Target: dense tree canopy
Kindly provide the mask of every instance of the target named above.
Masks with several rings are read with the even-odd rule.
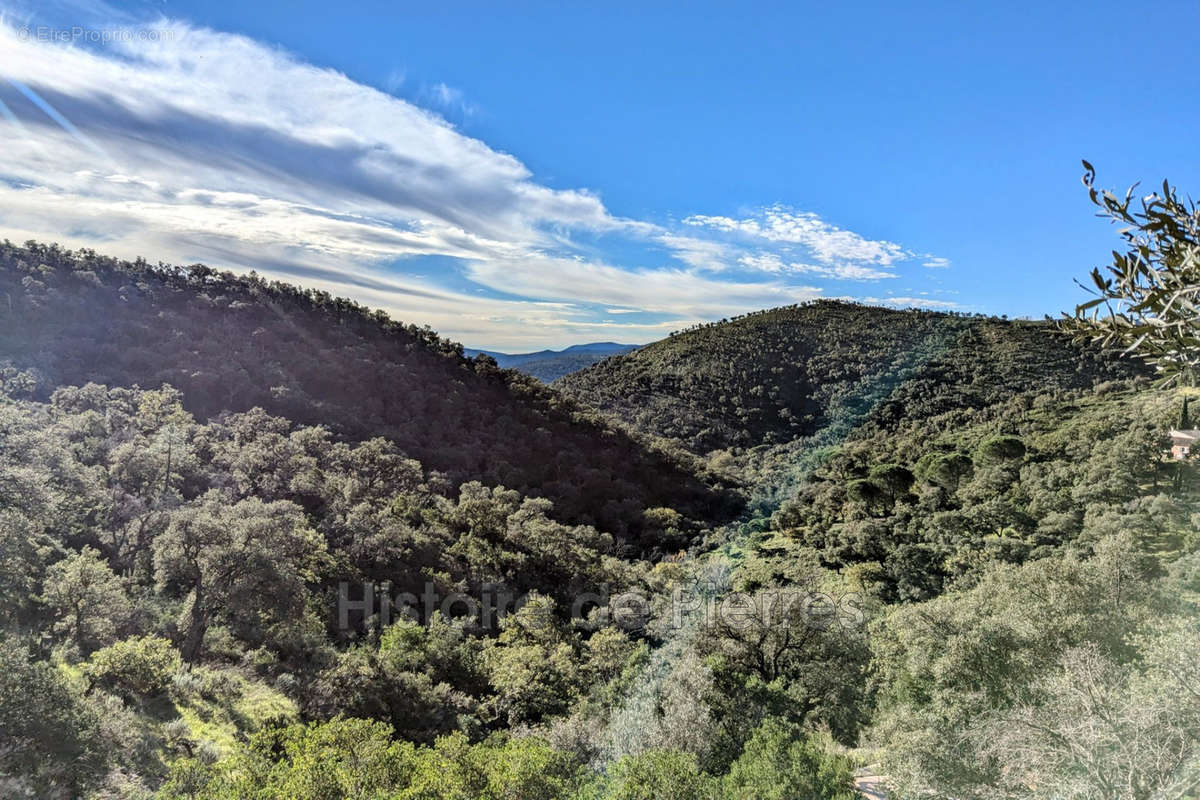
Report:
[[[1200,588],[1198,473],[1193,460],[1164,458],[1166,432],[1195,390],[1152,391],[1143,366],[1071,341],[1047,324],[824,303],[765,312],[688,331],[545,388],[417,329],[321,294],[195,267],[181,269],[5,243],[0,256],[0,541],[0,780],[0,795],[58,798],[358,798],[441,800],[850,799],[853,769],[880,758],[899,798],[1186,798],[1200,765],[1196,609]],[[646,609],[623,617],[599,595],[630,592]],[[365,596],[396,598],[391,606],[339,613],[339,604]],[[730,485],[742,485],[752,501],[737,520]],[[428,589],[453,604],[409,604]]]
[[[866,388],[881,385],[889,396],[877,415],[882,419],[912,413],[914,405],[938,411],[979,408],[1039,384],[1045,391],[1090,388],[1094,382],[1136,375],[1136,365],[1103,356],[1098,348],[1073,345],[1067,336],[1052,335],[1052,324],[922,311],[899,311],[832,301],[819,301],[810,304],[769,310],[683,331],[626,355],[616,356],[555,382],[566,394],[632,422],[641,430],[677,440],[695,453],[778,444],[809,435],[833,424],[866,394]]]
[[[560,519],[598,525],[618,536],[637,538],[643,509],[669,505],[697,520],[721,518],[737,501],[703,482],[688,458],[654,447],[513,370],[498,370],[491,358],[465,359],[461,345],[441,339],[431,330],[390,320],[387,315],[320,291],[215,270],[202,265],[179,267],[129,262],[32,243],[20,248],[5,240],[0,251],[0,367],[10,366],[0,377],[16,395],[44,399],[58,387],[93,382],[115,387],[171,385],[180,391],[184,407],[203,422],[224,412],[241,413],[257,407],[297,423],[326,427],[335,438],[356,441],[382,436],[430,469],[442,471],[455,484],[473,480],[550,498]],[[159,455],[140,458],[167,457],[173,432],[160,434]]]

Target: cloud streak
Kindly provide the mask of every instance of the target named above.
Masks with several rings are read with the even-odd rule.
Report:
[[[802,273],[842,281],[871,281],[899,277],[896,272],[850,263],[835,263],[816,265],[799,262],[785,262],[777,253],[757,252],[740,257],[739,263],[746,267],[768,273],[779,274],[789,273],[793,274]]]
[[[913,257],[912,253],[896,243],[883,240],[872,240],[827,222],[813,212],[800,212],[776,204],[754,216],[739,219],[723,216],[693,215],[683,219],[686,225],[740,235],[751,240],[759,240],[775,244],[794,244],[806,248],[815,260],[827,265],[839,262],[854,262],[889,267]]]
[[[820,281],[873,281],[892,278],[913,253],[896,243],[868,238],[826,222],[815,214],[774,206],[741,218],[693,215],[676,224],[624,218],[611,212],[594,190],[550,188],[538,182],[522,161],[460,131],[436,113],[249,39],[163,19],[158,40],[119,40],[102,49],[26,40],[0,21],[0,148],[0,235],[96,248],[117,255],[257,271],[343,294],[472,344],[514,348],[565,344],[600,337],[643,342],[697,321],[822,296]],[[461,92],[439,83],[429,99],[435,106],[469,109]],[[388,85],[398,88],[404,71],[396,69]],[[922,256],[926,266],[943,266],[937,256]],[[612,250],[593,242],[618,241]]]

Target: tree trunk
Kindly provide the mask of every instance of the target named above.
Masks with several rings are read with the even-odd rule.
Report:
[[[184,660],[190,663],[196,660],[208,623],[208,615],[204,612],[202,604],[203,600],[202,586],[198,582],[194,590],[187,632],[181,648],[181,654]]]

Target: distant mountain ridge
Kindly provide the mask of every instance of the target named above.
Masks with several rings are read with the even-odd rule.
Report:
[[[512,368],[548,383],[566,375],[587,367],[610,356],[626,354],[637,349],[642,345],[623,344],[612,342],[596,342],[569,346],[561,350],[544,350],[527,353],[511,354],[498,351],[464,348],[464,354],[469,357],[487,355],[494,359],[501,368]]]

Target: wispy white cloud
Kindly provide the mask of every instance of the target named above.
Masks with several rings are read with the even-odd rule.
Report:
[[[948,268],[952,265],[950,259],[942,257],[932,256],[926,256],[926,261],[923,262],[922,266],[929,268]]]
[[[394,93],[400,90],[405,84],[407,80],[407,71],[401,68],[396,68],[389,72],[384,81],[383,86],[389,92]]]
[[[0,73],[15,84],[0,84],[0,99],[14,124],[0,123],[0,236],[53,240],[119,255],[260,272],[352,297],[471,344],[529,348],[605,338],[646,341],[697,321],[822,296],[816,279],[867,280],[886,278],[910,254],[898,244],[870,239],[777,205],[752,218],[689,216],[683,226],[624,218],[610,212],[596,192],[586,189],[555,189],[538,182],[521,161],[461,132],[436,113],[249,39],[163,19],[158,40],[117,41],[105,50],[26,40],[0,20]],[[425,93],[428,106],[468,109],[463,92],[440,83]],[[625,266],[617,265],[595,241],[618,236]],[[406,85],[402,71],[380,82],[392,92]]]
[[[683,269],[653,269],[631,270],[581,260],[544,256],[523,258],[509,262],[497,261],[472,261],[467,268],[471,280],[495,289],[522,295],[533,295],[561,300],[586,298],[590,301],[616,307],[635,307],[644,311],[675,314],[686,307],[692,315],[708,318],[812,299],[822,295],[818,287],[789,285],[781,282],[759,282],[711,279]]]
[[[758,251],[744,255],[739,258],[739,264],[747,268],[767,273],[778,274],[785,272],[790,268],[778,254]]]
[[[866,281],[893,278],[899,277],[897,273],[868,266],[841,263],[843,264],[818,265],[796,264],[789,265],[797,272],[807,273],[832,279],[845,280]]]
[[[467,101],[465,94],[462,90],[452,87],[442,82],[438,82],[426,87],[421,94],[434,107],[447,111],[454,111],[469,117],[479,111],[475,105]]]
[[[814,259],[823,264],[846,263],[874,264],[887,267],[912,258],[913,254],[899,244],[884,240],[873,240],[827,222],[815,213],[794,211],[780,204],[762,210],[758,215],[737,219],[724,216],[692,215],[683,220],[687,225],[715,230],[773,243],[794,244],[806,248]]]
[[[66,127],[14,93],[9,106],[22,115],[24,129],[7,125],[0,133],[5,156],[0,166],[0,230],[11,238],[51,239],[108,250],[120,255],[187,262],[203,260],[231,269],[256,269],[312,284],[318,274],[360,300],[368,295],[362,277],[374,275],[370,300],[410,320],[440,322],[447,334],[463,337],[486,329],[488,341],[500,341],[528,310],[519,304],[444,291],[435,295],[406,293],[402,284],[376,282],[385,264],[419,256],[508,261],[553,245],[550,226],[611,232],[626,227],[589,191],[557,191],[535,183],[522,163],[456,131],[442,119],[411,104],[242,38],[167,22],[172,29],[167,41],[118,45],[113,53],[22,40],[11,28],[0,24],[0,73],[24,84],[110,153],[112,163],[102,162]],[[561,336],[560,318],[538,313],[539,330],[514,335]],[[424,297],[427,303],[400,302],[401,297]]]
[[[961,304],[950,301],[933,300],[926,297],[862,297],[856,299],[860,302],[875,305],[884,305],[902,308],[916,307],[940,310],[952,310],[962,308]]]
[[[658,236],[658,241],[669,249],[677,260],[695,268],[708,271],[723,271],[736,261],[736,252],[728,245],[722,242],[670,233],[663,233]]]
[[[748,268],[775,274],[790,273],[803,273],[830,279],[846,281],[867,281],[899,277],[897,273],[859,264],[845,263],[836,263],[816,265],[799,262],[784,262],[783,258],[776,253],[764,252],[754,252],[741,257],[739,263]]]

